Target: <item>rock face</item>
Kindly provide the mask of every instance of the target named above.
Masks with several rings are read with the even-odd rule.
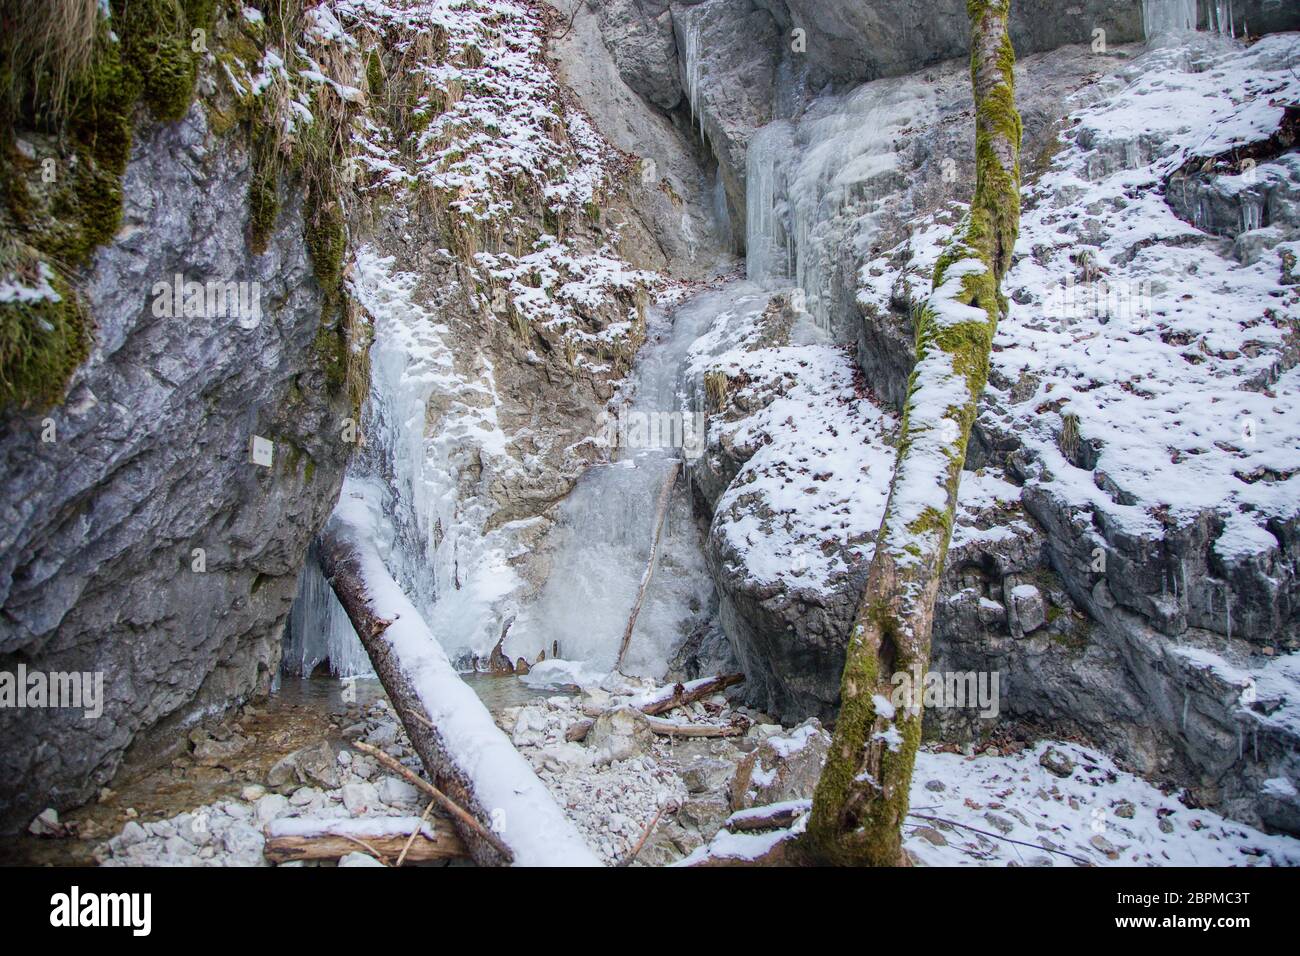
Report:
[[[1081,732],[1138,771],[1178,783],[1236,818],[1296,832],[1296,720],[1294,512],[1281,485],[1290,472],[1223,464],[1224,500],[1187,508],[1197,488],[1159,507],[1179,463],[1203,452],[1174,450],[1176,423],[1140,406],[1106,424],[1092,381],[1077,384],[1089,402],[1074,419],[1046,396],[1063,383],[1022,360],[1053,322],[1082,323],[1058,348],[1092,350],[1081,343],[1115,334],[1116,312],[1073,319],[1059,292],[1103,269],[1110,282],[1153,283],[1160,344],[1186,353],[1171,356],[1160,395],[1190,389],[1201,359],[1184,349],[1197,317],[1171,301],[1173,291],[1195,282],[1200,310],[1222,288],[1249,289],[1249,314],[1277,320],[1278,303],[1292,303],[1295,168],[1283,109],[1273,107],[1259,128],[1252,171],[1224,161],[1211,131],[1217,114],[1173,119],[1137,137],[1113,121],[1116,111],[1141,108],[1134,96],[1110,98],[1118,89],[1195,87],[1201,102],[1214,103],[1215,91],[1201,88],[1210,70],[1243,70],[1264,88],[1284,75],[1295,44],[1279,36],[1245,51],[1203,36],[1181,51],[1112,48],[1106,57],[1079,47],[1028,57],[1019,66],[1029,183],[1063,165],[1075,171],[1028,195],[1021,256],[1006,286],[1016,305],[995,349],[994,374],[968,458],[957,524],[935,616],[933,668],[940,673],[1000,676],[993,708],[943,706],[927,711],[927,732],[950,740],[976,739],[998,723]],[[834,101],[821,99],[796,123],[774,124],[751,138],[749,176],[755,182],[755,148],[771,152],[775,168],[761,173],[775,198],[768,221],[778,250],[797,247],[798,268],[772,272],[789,280],[826,338],[855,346],[867,389],[889,404],[901,401],[913,359],[910,314],[928,295],[930,270],[953,223],[941,207],[971,191],[965,148],[956,136],[969,125],[960,63],[931,66],[916,76],[879,80]],[[750,337],[755,358],[733,357],[722,402],[713,402],[706,457],[691,470],[696,487],[711,510],[710,562],[720,585],[723,624],[748,674],[749,700],[789,719],[833,716],[847,632],[862,583],[870,539],[846,540],[827,522],[821,551],[844,558],[845,570],[810,590],[800,572],[773,577],[781,522],[807,509],[743,491],[757,476],[753,461],[776,447],[762,420],[767,345]],[[1257,395],[1293,388],[1296,348],[1285,328],[1263,329],[1205,352],[1232,400],[1253,406]],[[827,460],[810,438],[803,449],[781,448],[794,494],[801,488],[800,463]],[[1132,433],[1150,418],[1171,435],[1142,434],[1144,444],[1172,451],[1136,467]],[[1185,134],[1206,151],[1173,163],[1180,177],[1151,171],[1174,155]],[[1126,192],[1084,198],[1089,185],[1137,173]],[[1061,144],[1055,144],[1066,110],[1081,110]],[[1052,432],[1038,439],[1034,423],[1051,415]],[[1250,435],[1227,454],[1251,458]],[[803,223],[781,223],[788,208],[803,209]],[[1139,242],[1125,231],[1137,224],[1154,232]],[[864,488],[856,497],[861,511],[874,499]],[[1260,420],[1284,426],[1261,404]],[[1183,249],[1196,265],[1178,271]],[[832,157],[854,157],[853,171]],[[1278,433],[1269,447],[1292,444]]]
[[[714,164],[696,140],[685,104],[671,11],[654,0],[588,0],[565,35],[551,39],[560,78],[578,97],[602,134],[614,145],[638,158],[638,168],[630,184],[630,207],[622,216],[628,257],[647,266],[691,278],[712,275],[717,252],[736,243],[729,224],[717,222],[714,215],[716,176],[710,168]],[[567,18],[572,7],[557,0],[547,0],[558,13]],[[653,59],[646,54],[647,48],[657,51]]]
[[[964,0],[938,0],[923,5],[902,0],[755,0],[756,5],[768,10],[787,34],[802,30],[811,71],[809,79],[816,89],[827,82],[842,84],[898,75],[963,55],[969,48],[970,28]],[[1072,44],[1092,42],[1095,30],[1104,30],[1108,43],[1128,43],[1143,39],[1140,1],[1082,0],[1065,8],[1052,0],[1024,0],[1012,6],[1011,35],[1016,49],[1021,56]]]
[[[600,36],[613,55],[619,74],[631,89],[662,110],[672,111],[681,103],[683,92],[678,63],[678,55],[669,3],[664,0],[587,0],[587,7],[598,11]]]
[[[249,253],[246,240],[249,158],[233,141],[209,135],[202,107],[195,106],[182,122],[140,129],[125,180],[124,226],[114,242],[97,253],[86,291],[98,328],[93,356],[76,375],[65,405],[38,416],[8,415],[0,432],[0,477],[6,490],[0,531],[0,669],[104,674],[103,714],[87,720],[80,709],[0,709],[0,821],[15,828],[48,802],[68,806],[107,783],[134,737],[151,729],[172,733],[190,719],[266,691],[280,660],[279,638],[307,543],[334,504],[350,446],[339,439],[347,404],[330,397],[316,340],[323,300],[304,247],[300,205],[286,204],[263,256]],[[172,283],[178,273],[187,280],[260,282],[260,322],[237,316],[156,317],[154,283]],[[255,434],[275,443],[270,468],[252,464],[249,444]]]
[[[774,19],[765,11],[756,9],[750,0],[710,0],[704,4],[675,7],[674,20],[684,90],[690,106],[690,112],[717,161],[732,223],[746,222],[746,152],[751,134],[774,117],[778,65],[780,61],[780,38]],[[743,243],[743,234],[737,234],[738,243]]]

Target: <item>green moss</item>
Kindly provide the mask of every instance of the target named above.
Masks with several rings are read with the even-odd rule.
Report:
[[[324,294],[321,324],[313,343],[318,361],[325,374],[327,386],[332,393],[341,392],[348,383],[348,337],[343,318],[342,268],[346,237],[339,199],[323,195],[321,185],[317,182],[308,188],[308,215],[305,230],[305,240],[316,278]]]
[[[377,50],[372,50],[367,59],[366,75],[370,94],[374,97],[382,96],[384,89],[384,73],[382,60]]]
[[[279,186],[280,168],[268,136],[254,134],[252,173],[249,186],[249,247],[256,255],[265,252],[280,209]]]
[[[331,393],[340,393],[347,383],[347,347],[346,338],[336,323],[331,323],[323,314],[321,325],[313,341],[313,348],[318,364],[324,373],[327,387]]]
[[[161,120],[178,120],[184,116],[192,100],[197,71],[196,57],[192,53],[189,20],[182,4],[176,0],[112,0],[113,26],[121,38],[123,62],[140,77],[143,98],[155,117]]]
[[[30,303],[11,302],[0,304],[0,407],[13,403],[22,406],[46,406],[60,402],[68,380],[89,353],[90,339],[89,323],[73,290],[56,272],[48,281],[60,298],[58,302],[48,299]],[[35,258],[29,258],[19,274],[31,281],[39,278]]]
[[[346,242],[345,228],[339,202],[336,197],[323,195],[320,185],[312,185],[308,192],[308,219],[305,230],[305,241],[313,266],[315,275],[325,294],[328,307],[336,306],[340,299],[343,258]]]

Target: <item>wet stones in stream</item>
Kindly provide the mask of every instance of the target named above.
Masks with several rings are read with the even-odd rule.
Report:
[[[101,865],[266,866],[264,828],[278,820],[299,818],[317,820],[420,816],[427,802],[414,786],[388,773],[372,758],[323,739],[286,754],[271,765],[261,781],[244,784],[237,797],[218,800],[164,820],[128,822],[121,832],[96,848],[93,856]],[[377,700],[362,711],[352,707],[336,719],[347,727],[340,732],[344,738],[369,742],[417,770],[419,765],[387,700]],[[297,866],[314,864],[295,862],[281,865]]]

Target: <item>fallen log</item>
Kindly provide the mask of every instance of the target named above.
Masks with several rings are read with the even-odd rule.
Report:
[[[658,735],[688,738],[723,738],[743,735],[748,728],[739,724],[720,725],[700,724],[692,724],[662,719],[647,715],[647,722],[652,730]],[[582,719],[570,725],[565,732],[566,740],[570,742],[579,742],[585,740],[595,723],[595,719]]]
[[[272,864],[303,860],[336,860],[363,847],[382,858],[398,859],[409,838],[410,846],[403,859],[410,862],[428,862],[465,858],[468,854],[463,843],[450,825],[432,826],[417,818],[395,817],[358,820],[285,819],[271,822],[266,829],[264,855]]]
[[[672,466],[663,484],[659,495],[653,527],[653,531],[648,562],[639,584],[638,591],[631,610],[614,667],[614,671],[621,671],[631,640],[635,625],[644,601],[648,586],[652,578],[662,534],[663,525],[671,498],[671,493],[681,467],[681,461],[676,461]]]
[[[437,788],[410,770],[388,754],[370,744],[358,741],[351,746],[374,758],[418,788],[423,790],[429,795],[454,819],[491,845],[506,859],[513,859],[513,854],[501,840],[466,811]]]
[[[670,710],[698,701],[745,680],[744,673],[735,673],[700,679],[663,688],[648,697],[631,703],[644,713],[650,716],[660,715]]]
[[[746,680],[742,672],[695,680],[684,684],[679,683],[640,700],[629,702],[650,718],[708,697],[718,692]],[[576,721],[566,730],[566,741],[575,742],[585,739],[594,723],[594,719]],[[585,711],[590,718],[597,718],[608,711],[600,708],[590,708]],[[713,736],[731,736],[731,734],[717,734]]]
[[[777,829],[788,829],[801,817],[811,810],[811,800],[792,800],[779,803],[761,806],[735,812],[723,823],[723,828],[733,833],[741,833]]]
[[[746,732],[747,728],[740,724],[716,725],[683,723],[647,715],[646,720],[653,731],[658,735],[691,738],[718,738],[740,736]]]
[[[479,865],[599,865],[599,861],[529,765],[498,727],[474,691],[461,680],[433,633],[387,570],[374,544],[382,511],[365,486],[348,483],[320,540],[321,567],[347,613],[434,787],[477,823],[475,827],[457,815],[451,820],[469,856]],[[484,830],[500,839],[485,839]],[[480,821],[492,821],[488,829]]]

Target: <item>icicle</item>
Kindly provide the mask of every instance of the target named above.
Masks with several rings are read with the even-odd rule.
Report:
[[[1184,735],[1186,732],[1188,716],[1188,710],[1190,697],[1189,693],[1185,691],[1181,723]]]
[[[699,33],[693,23],[687,21],[683,28],[684,32],[685,83],[687,95],[692,117],[696,119],[699,125],[699,131],[702,141],[705,135],[704,119],[700,106],[700,99],[702,82],[702,60],[699,54]]]
[[[314,544],[309,550],[306,562],[299,578],[299,591],[291,610],[283,651],[283,669],[302,678],[308,678],[322,662],[328,660],[331,673],[337,677],[365,676],[373,673],[373,668],[347,616],[329,584],[320,572]]]
[[[1149,42],[1166,35],[1191,32],[1195,31],[1198,20],[1197,0],[1143,0],[1142,6],[1143,20],[1146,38]]]
[[[1214,19],[1213,28],[1221,35],[1235,38],[1235,21],[1232,0],[1216,0],[1214,10]]]
[[[1248,232],[1262,228],[1263,224],[1263,208],[1254,196],[1243,196],[1241,203],[1242,232]]]
[[[751,139],[746,158],[747,195],[746,206],[747,272],[750,278],[762,282],[790,276],[791,264],[789,229],[782,222],[781,211],[787,208],[782,161],[792,150],[790,126],[784,123],[773,123],[757,132]],[[786,253],[782,263],[779,251],[784,248]]]

